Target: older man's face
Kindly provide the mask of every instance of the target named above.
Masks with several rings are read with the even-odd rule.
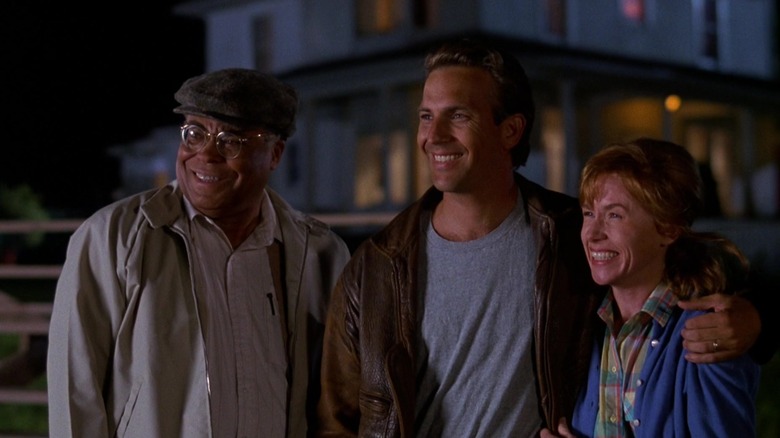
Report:
[[[255,135],[262,133],[262,130],[240,130],[233,126],[211,118],[191,115],[187,115],[184,123],[199,126],[212,135],[208,142],[201,150],[194,152],[182,144],[179,146],[176,169],[177,179],[184,195],[199,212],[213,219],[218,220],[248,214],[258,214],[261,200],[261,194],[267,183],[271,173],[277,166],[281,158],[284,147],[284,141],[275,136],[259,138]],[[243,144],[239,154],[235,158],[227,159],[218,152],[215,140],[217,134],[222,131],[231,132],[250,139]]]

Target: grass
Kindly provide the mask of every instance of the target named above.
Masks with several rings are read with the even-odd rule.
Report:
[[[780,436],[780,353],[775,353],[773,359],[768,363],[762,367],[761,381],[757,401],[757,424],[758,422],[757,435],[758,438],[776,438]]]
[[[22,405],[0,404],[0,418],[4,419],[0,425],[0,434],[40,435],[45,437],[48,433],[48,410],[47,406],[39,405]],[[45,381],[41,381],[40,384],[45,388]]]
[[[48,408],[44,405],[34,405],[0,404],[0,434],[48,435]],[[5,334],[0,334],[0,358],[4,358],[15,353],[19,347],[19,338],[17,335]],[[46,389],[46,377],[42,375],[24,387],[30,389]]]

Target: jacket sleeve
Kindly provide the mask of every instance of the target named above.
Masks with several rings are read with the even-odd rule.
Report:
[[[109,380],[107,370],[112,350],[113,317],[119,312],[120,303],[115,298],[121,291],[116,274],[115,254],[107,249],[108,236],[104,235],[96,228],[85,223],[71,237],[61,275],[57,283],[49,332],[49,343],[47,361],[47,375],[50,437],[109,437],[106,409],[106,402],[103,397]]]
[[[361,375],[357,332],[359,313],[359,306],[355,299],[357,286],[355,279],[356,264],[354,259],[347,266],[337,282],[332,295],[325,328],[321,377],[322,392],[318,407],[318,427],[317,436],[328,437],[340,437],[357,436],[360,420],[359,397]]]

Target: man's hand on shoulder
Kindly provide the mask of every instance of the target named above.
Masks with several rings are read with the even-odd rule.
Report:
[[[683,345],[687,352],[685,357],[690,362],[704,364],[725,361],[735,358],[747,352],[756,341],[761,331],[761,323],[759,315],[755,307],[746,299],[735,295],[713,294],[711,295],[678,302],[679,307],[685,310],[703,310],[712,312],[689,319],[682,331]]]

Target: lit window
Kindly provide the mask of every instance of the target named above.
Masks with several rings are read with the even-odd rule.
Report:
[[[408,202],[408,197],[410,182],[409,170],[410,168],[410,153],[413,149],[409,145],[407,132],[402,129],[398,129],[390,133],[389,137],[388,164],[388,181],[387,183],[391,202],[396,205],[402,205]]]
[[[401,11],[403,0],[356,0],[357,21],[360,34],[379,34],[391,32],[400,26],[402,16]]]
[[[364,209],[379,206],[389,200],[393,205],[402,205],[408,202],[408,195],[410,183],[410,155],[411,149],[408,142],[408,134],[403,128],[389,132],[389,136],[385,139],[379,134],[370,134],[361,136],[358,140],[357,145],[354,175],[354,206],[360,209]],[[382,145],[387,140],[387,151]]]
[[[620,8],[622,13],[624,17],[633,22],[639,24],[643,24],[645,21],[645,0],[620,0]]]
[[[381,135],[377,134],[371,134],[362,136],[358,139],[357,146],[354,172],[355,176],[354,189],[354,204],[356,208],[363,209],[378,205],[384,201],[385,197],[384,177],[385,173],[383,156],[382,139]]]

